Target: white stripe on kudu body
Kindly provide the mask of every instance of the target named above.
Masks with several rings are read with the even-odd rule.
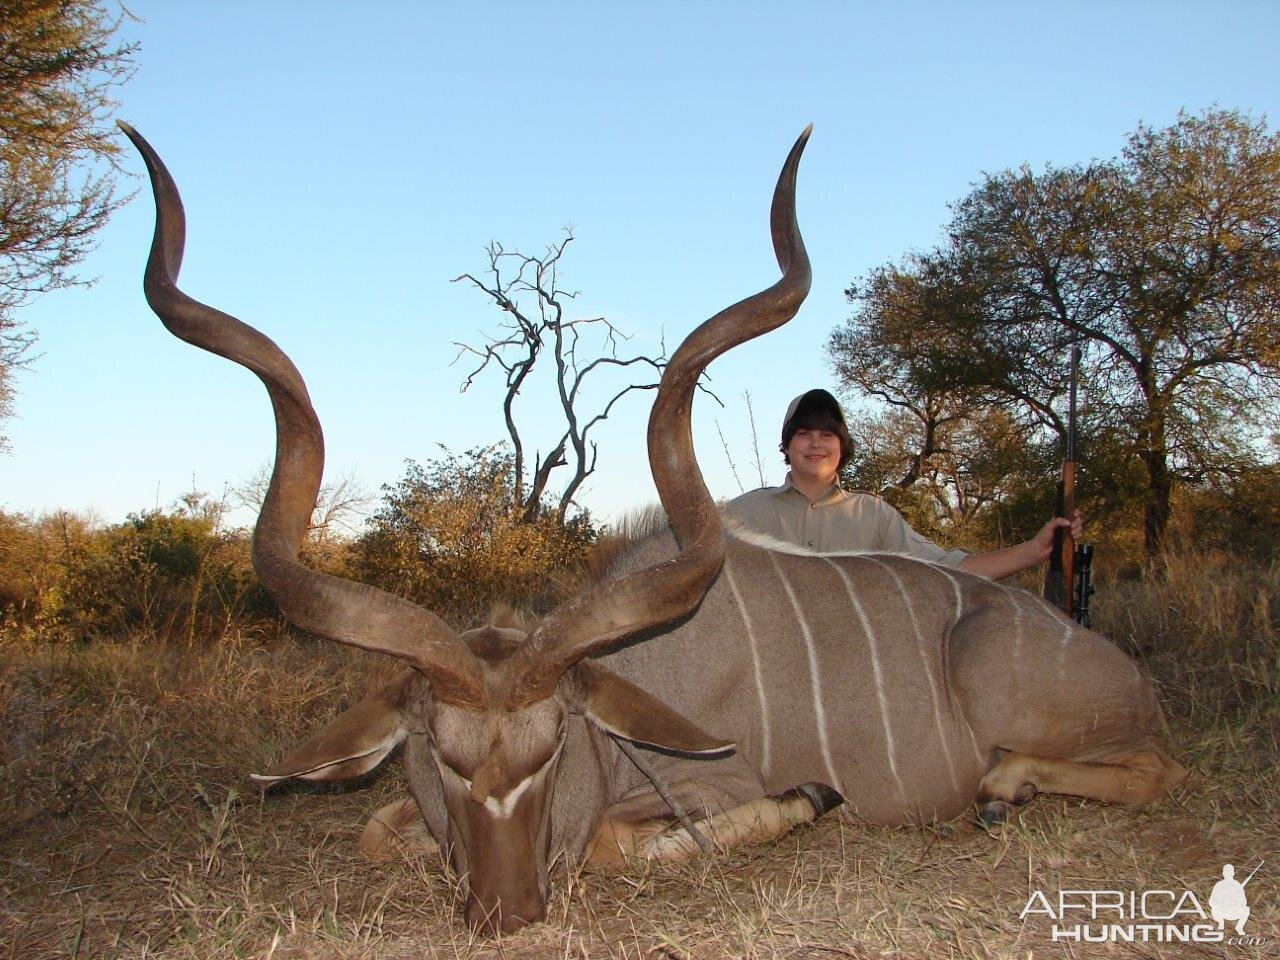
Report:
[[[761,741],[761,764],[765,779],[769,777],[772,768],[771,759],[771,742],[770,729],[771,725],[756,636],[745,604],[729,565],[725,564],[724,571],[726,581],[743,622],[751,655],[755,684],[760,707]]]
[[[831,785],[843,795],[845,789],[834,768],[828,739],[826,718],[821,693],[821,681],[815,646],[810,628],[796,597],[793,587],[783,573],[776,556],[770,552],[770,559],[776,573],[789,599],[804,639],[808,660],[813,704],[819,744],[826,769],[830,778]]]
[[[897,572],[888,564],[878,558],[870,558],[884,569],[893,580],[905,606],[915,636],[925,675],[930,686],[935,724],[939,741],[952,785],[958,797],[962,794],[953,759],[948,738],[944,729],[942,696],[921,628],[907,589]]]
[[[884,680],[873,630],[846,574],[833,560],[825,560],[838,574],[842,582],[865,635],[870,653],[875,691],[881,715],[888,765],[904,808],[910,807],[903,784],[897,769],[895,742],[892,733]]]
[[[961,587],[959,580],[942,567],[934,567],[949,580],[954,590],[955,602],[955,612],[952,624],[948,629],[948,641],[951,632],[961,619],[963,611],[963,601]],[[961,711],[974,751],[975,756],[980,766],[984,766],[986,761],[979,746],[969,718]],[[952,661],[948,643],[943,649],[947,651],[944,661],[947,665]]]
[[[1013,696],[1015,704],[1022,704],[1022,658],[1024,638],[1024,628],[1022,607],[1018,595],[1019,591],[1002,584],[1002,593],[1008,597],[1013,608],[1012,620],[1014,625],[1013,652],[1012,661],[1014,668],[1012,672],[1012,682]]]
[[[1063,631],[1059,642],[1059,646],[1057,662],[1057,675],[1060,682],[1065,679],[1066,654],[1069,639],[1070,639],[1072,628],[1070,623],[1063,624]]]

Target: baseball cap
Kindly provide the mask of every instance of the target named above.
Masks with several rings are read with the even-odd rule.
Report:
[[[807,414],[820,411],[828,413],[843,427],[848,429],[843,412],[834,396],[826,390],[818,388],[810,390],[793,399],[788,407],[782,426],[782,431],[784,435],[791,420],[799,414]]]

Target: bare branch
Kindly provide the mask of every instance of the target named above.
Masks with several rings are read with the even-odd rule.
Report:
[[[523,521],[529,522],[538,516],[543,495],[552,471],[567,464],[563,454],[568,437],[566,433],[543,461],[540,457],[536,464],[534,477],[531,483],[529,493],[523,505]]]
[[[731,451],[720,425],[718,418],[715,422],[717,431],[732,475],[740,493],[745,492],[745,488],[739,477]]]
[[[764,487],[766,484],[760,448],[758,431],[754,416],[753,406],[750,391],[744,391],[743,398],[746,404],[752,444],[753,461],[756,468],[760,487]]]
[[[625,384],[615,389],[597,414],[582,411],[582,391],[588,377],[600,378],[603,368],[618,370],[645,364],[660,377],[666,363],[665,344],[659,357],[638,356],[622,359],[617,356],[620,342],[631,338],[603,316],[570,317],[564,306],[578,294],[560,288],[562,259],[573,236],[570,230],[539,257],[507,250],[494,240],[487,248],[488,268],[479,275],[464,272],[454,279],[477,288],[503,312],[498,334],[477,345],[459,342],[457,360],[467,353],[477,362],[460,387],[465,393],[492,364],[505,372],[504,417],[515,455],[514,507],[527,520],[536,519],[553,472],[565,466],[573,472],[559,495],[558,517],[562,522],[574,495],[599,461],[597,446],[587,440],[592,427],[609,417],[619,399],[635,391],[656,389],[657,383]],[[564,434],[546,458],[537,457],[527,491],[524,482],[524,444],[515,416],[516,401],[536,367],[548,339],[552,346],[556,391],[565,425]],[[584,334],[598,330],[599,340],[592,343]]]

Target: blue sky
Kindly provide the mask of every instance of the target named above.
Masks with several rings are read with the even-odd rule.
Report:
[[[483,268],[490,239],[533,253],[574,226],[564,277],[582,315],[605,315],[634,339],[623,350],[654,351],[663,332],[672,348],[697,322],[776,279],[766,226],[770,189],[791,142],[808,121],[816,126],[800,172],[797,209],[814,264],[813,293],[792,324],[719,360],[710,371],[724,410],[701,398],[694,414],[699,457],[714,495],[737,495],[717,425],[748,488],[755,485],[743,391],[751,394],[773,483],[782,475],[774,438],[788,399],[811,386],[834,386],[822,345],[848,311],[842,290],[866,270],[937,242],[953,202],[985,171],[1112,157],[1140,120],[1159,127],[1210,104],[1280,116],[1276,58],[1280,5],[1260,3],[629,3],[257,3],[130,0],[139,71],[122,91],[120,113],[157,147],[180,184],[189,217],[183,289],[256,326],[280,343],[302,370],[325,428],[330,472],[354,471],[371,489],[402,476],[404,458],[429,459],[442,443],[457,451],[503,438],[497,379],[488,377],[462,396],[453,343],[493,331],[500,314],[477,292],[450,279]],[[38,362],[19,380],[18,418],[5,425],[12,452],[0,455],[0,509],[95,511],[105,520],[172,501],[193,486],[217,495],[270,459],[273,442],[268,400],[252,374],[173,339],[144,304],[140,280],[153,222],[149,195],[142,193],[112,220],[85,269],[95,287],[46,295],[21,313],[41,337]],[[604,518],[654,499],[642,445],[650,394],[637,394],[599,431],[601,467],[579,499]],[[522,415],[531,447],[553,441],[552,394],[530,391]]]

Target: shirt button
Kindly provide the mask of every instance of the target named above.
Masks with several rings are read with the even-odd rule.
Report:
[[[809,540],[807,544],[809,547],[813,547],[813,541]]]

